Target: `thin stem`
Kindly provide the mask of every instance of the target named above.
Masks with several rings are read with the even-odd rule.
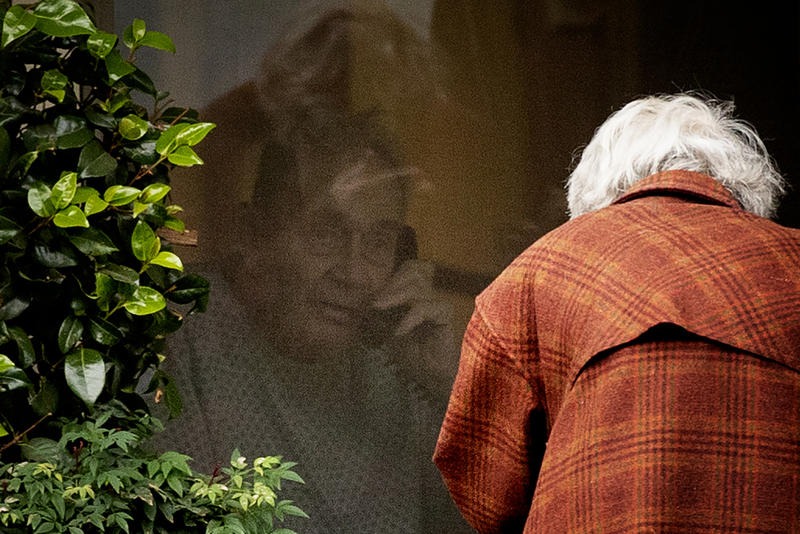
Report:
[[[15,435],[14,439],[0,448],[0,455],[6,450],[17,443],[26,435],[34,429],[44,421],[48,417],[52,416],[52,412],[48,412],[24,431],[22,433]]]

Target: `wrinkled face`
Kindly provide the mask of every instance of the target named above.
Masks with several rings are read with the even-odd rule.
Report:
[[[280,321],[284,336],[309,357],[343,350],[352,345],[363,333],[365,315],[370,312],[370,305],[378,292],[383,289],[394,271],[398,241],[402,228],[403,205],[402,192],[396,178],[375,164],[361,163],[343,168],[326,189],[318,192],[305,204],[295,221],[288,225],[283,241],[286,247],[284,259],[288,267]]]

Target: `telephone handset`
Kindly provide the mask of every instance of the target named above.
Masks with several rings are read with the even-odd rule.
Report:
[[[377,346],[383,344],[396,330],[401,320],[409,311],[409,305],[402,305],[387,309],[374,309],[367,313],[363,324],[364,342],[370,346]],[[418,248],[415,230],[409,226],[403,226],[399,234],[397,242],[394,268],[395,272],[407,261],[418,258]]]

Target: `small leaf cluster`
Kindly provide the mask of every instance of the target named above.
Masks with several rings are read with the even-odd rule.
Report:
[[[170,174],[174,168],[202,164],[194,149],[215,126],[201,121],[193,109],[171,106],[167,93],[157,91],[151,79],[133,63],[136,52],[144,47],[174,52],[172,40],[164,34],[148,29],[143,20],[134,20],[121,38],[100,30],[75,0],[42,0],[29,5],[13,5],[0,1],[2,32],[0,39],[0,454],[21,458],[19,444],[37,437],[55,438],[60,430],[57,417],[89,414],[95,405],[117,399],[135,409],[145,404],[135,388],[145,374],[153,376],[152,388],[162,388],[173,413],[180,405],[166,375],[159,368],[166,336],[180,327],[185,316],[206,306],[209,282],[186,271],[173,245],[185,232],[180,206],[170,203]]]
[[[141,443],[160,428],[160,423],[145,412],[132,412],[112,402],[99,409],[94,421],[65,421],[59,441],[38,437],[26,444],[28,461],[0,465],[0,524],[5,532],[88,534],[103,532],[113,534],[182,533],[233,534],[292,534],[291,530],[279,526],[287,516],[307,516],[290,501],[276,499],[283,481],[304,482],[291,468],[295,465],[278,457],[258,457],[250,464],[234,450],[229,466],[212,475],[195,474],[189,466],[187,456],[171,451],[158,455],[148,452]]]

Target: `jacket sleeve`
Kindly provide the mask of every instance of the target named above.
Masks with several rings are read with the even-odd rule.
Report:
[[[481,534],[522,532],[530,507],[541,452],[544,446],[543,429],[532,428],[532,421],[537,420],[542,408],[536,388],[532,386],[517,356],[535,350],[535,340],[525,333],[529,331],[524,315],[517,308],[520,302],[512,302],[507,314],[488,305],[482,310],[480,299],[464,336],[459,367],[434,454],[434,460],[454,501],[467,521]],[[503,324],[503,332],[497,333],[491,324]]]

